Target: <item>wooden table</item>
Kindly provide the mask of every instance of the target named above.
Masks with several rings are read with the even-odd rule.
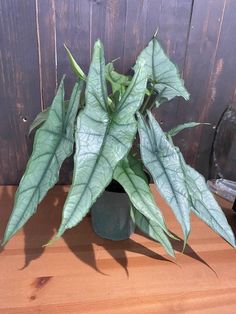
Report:
[[[85,218],[81,224],[65,233],[64,237],[48,247],[42,248],[52,237],[60,224],[61,212],[66,194],[67,188],[58,186],[51,191],[40,206],[38,211],[27,224],[7,245],[0,254],[0,313],[105,313],[109,314],[158,313],[236,313],[236,253],[234,249],[212,231],[197,218],[192,217],[192,231],[188,246],[184,254],[181,253],[182,243],[175,243],[176,255],[176,260],[169,258],[160,245],[139,233],[135,234],[128,240],[117,242],[102,239],[96,236],[91,228],[89,216]],[[1,236],[11,209],[15,187],[0,187],[0,224]],[[170,211],[155,191],[154,192],[157,202],[163,209],[169,227],[176,235],[181,235],[180,228]],[[236,217],[231,211],[226,209],[226,213],[233,228],[236,227]]]

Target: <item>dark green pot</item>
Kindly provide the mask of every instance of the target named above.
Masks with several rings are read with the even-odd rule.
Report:
[[[126,193],[122,193],[107,191],[105,191],[102,195],[96,202],[93,206],[91,210],[92,225],[94,230],[100,237],[116,241],[121,240],[128,239],[134,231],[135,226],[133,221],[130,215],[130,204],[129,199]]]

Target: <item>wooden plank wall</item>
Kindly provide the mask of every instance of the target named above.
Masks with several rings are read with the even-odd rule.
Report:
[[[236,20],[234,16],[236,9],[236,0],[85,0],[0,0],[0,184],[17,184],[24,170],[32,145],[32,139],[28,138],[27,133],[30,124],[38,112],[49,105],[63,73],[67,74],[66,88],[69,95],[74,79],[69,66],[63,44],[66,43],[76,57],[84,71],[88,71],[94,41],[99,37],[104,43],[107,61],[120,57],[116,64],[119,71],[126,73],[143,47],[147,44],[158,26],[159,30],[158,36],[160,41],[173,61],[177,63],[186,81],[186,85],[191,95],[191,100],[187,103],[179,98],[156,110],[156,116],[165,129],[172,127],[181,122],[190,121],[204,121],[211,122],[213,127],[204,126],[184,132],[176,138],[176,143],[181,147],[188,162],[206,176],[208,172],[208,162],[215,126],[222,112],[230,102],[236,102]],[[67,161],[63,167],[60,183],[68,183],[71,175],[71,161]]]

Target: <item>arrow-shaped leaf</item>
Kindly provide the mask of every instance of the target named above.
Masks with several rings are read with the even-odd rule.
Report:
[[[190,230],[190,205],[188,199],[188,192],[185,183],[185,178],[179,158],[174,146],[169,142],[165,134],[150,112],[148,111],[149,123],[146,123],[139,114],[139,124],[140,146],[142,159],[145,165],[150,172],[159,191],[165,199],[172,209],[178,220],[181,225],[184,235],[185,243],[186,243]]]
[[[29,131],[29,135],[31,134],[33,130],[37,129],[47,120],[50,110],[51,106],[48,107],[42,111],[38,113],[34,120],[30,126]],[[69,101],[67,100],[68,101],[64,101],[65,113],[67,112],[68,104],[69,106]]]
[[[140,229],[153,238],[161,243],[169,254],[174,257],[174,252],[170,242],[166,234],[171,235],[167,228],[165,224],[164,219],[161,213],[154,200],[153,196],[151,192],[144,173],[142,169],[142,164],[136,159],[130,155],[128,157],[121,160],[115,169],[113,177],[117,181],[122,185],[126,192],[129,196],[131,202],[135,208],[133,212],[134,214],[135,221]]]
[[[63,234],[66,229],[71,228],[81,221],[92,205],[112,179],[113,172],[118,162],[127,154],[131,147],[137,128],[136,122],[134,115],[139,108],[143,100],[146,86],[146,73],[144,69],[144,64],[139,66],[129,86],[119,102],[113,111],[110,110],[105,79],[105,64],[103,47],[100,41],[96,41],[92,61],[87,79],[87,86],[85,94],[86,104],[85,108],[80,112],[77,123],[76,142],[76,152],[74,158],[74,172],[72,185],[64,207],[62,222],[57,237]]]
[[[177,96],[181,96],[187,100],[189,99],[189,94],[184,86],[184,82],[181,78],[177,68],[168,58],[155,37],[149,42],[147,47],[142,51],[138,58],[137,63],[141,62],[145,60],[146,65],[149,76],[154,85],[154,89],[161,95],[161,99],[158,99],[159,103],[163,102],[163,100],[168,101]]]
[[[208,188],[204,177],[200,174],[194,169],[185,163],[184,159],[182,155],[178,150],[179,157],[183,167],[183,171],[185,175],[186,180],[186,184],[191,202],[191,209],[194,213],[217,233],[221,236],[233,246],[236,247],[236,244],[234,234],[226,219],[225,215],[212,194]]]
[[[32,155],[28,162],[25,173],[21,180],[16,193],[14,207],[6,229],[2,245],[5,244],[26,222],[35,212],[38,205],[44,197],[49,189],[58,181],[60,167],[63,161],[72,154],[74,141],[74,121],[78,110],[79,102],[82,86],[81,82],[77,83],[74,87],[66,115],[64,108],[64,86],[62,80],[56,95],[50,108],[48,118],[41,128],[37,130],[35,137]]]
[[[164,133],[149,111],[149,124],[147,124],[139,116],[139,131],[141,143],[141,153],[144,163],[149,170],[159,190],[174,211],[183,229],[185,235],[188,235],[190,225],[189,218],[189,208],[216,232],[229,242],[235,248],[235,239],[232,231],[227,221],[223,212],[209,190],[203,177],[195,170],[186,164],[182,155],[178,148],[168,141]],[[177,209],[176,205],[180,206]]]
[[[166,236],[161,230],[159,226],[155,223],[147,218],[133,206],[131,206],[131,215],[137,227],[145,234],[151,238],[161,243],[165,248],[165,249],[170,256],[175,257],[175,254],[172,246],[169,240]]]
[[[40,112],[39,112],[30,126],[29,131],[29,136],[32,132],[32,131],[36,129],[44,123],[47,119],[49,114],[50,108],[51,107],[47,107],[47,108]]]

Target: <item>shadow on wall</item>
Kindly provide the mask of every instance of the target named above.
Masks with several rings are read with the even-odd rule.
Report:
[[[153,259],[174,263],[175,262],[162,256],[131,239],[116,242],[99,238],[94,232],[91,226],[89,216],[75,227],[66,231],[63,237],[68,247],[71,251],[78,259],[97,271],[104,275],[97,267],[94,245],[102,247],[125,271],[128,277],[128,261],[126,252],[133,252],[138,254],[147,256]],[[25,243],[25,261],[22,270],[29,266],[31,262],[39,258],[43,253],[45,249],[43,246],[51,240],[58,229],[61,221],[61,215],[64,202],[67,195],[66,189],[60,186],[55,186],[48,194],[46,198],[39,207],[36,214],[32,217],[24,227]],[[0,203],[7,213],[6,215],[2,215],[4,219],[1,219],[0,226],[0,233],[1,239],[13,204],[13,197],[14,191],[4,186],[1,190]],[[214,271],[189,245],[187,245],[184,254],[202,263]],[[182,252],[183,244],[183,240],[173,242],[172,244],[176,252]],[[51,249],[58,249],[53,246],[53,243]],[[137,233],[142,234],[138,229]],[[1,252],[5,248],[1,248]]]

